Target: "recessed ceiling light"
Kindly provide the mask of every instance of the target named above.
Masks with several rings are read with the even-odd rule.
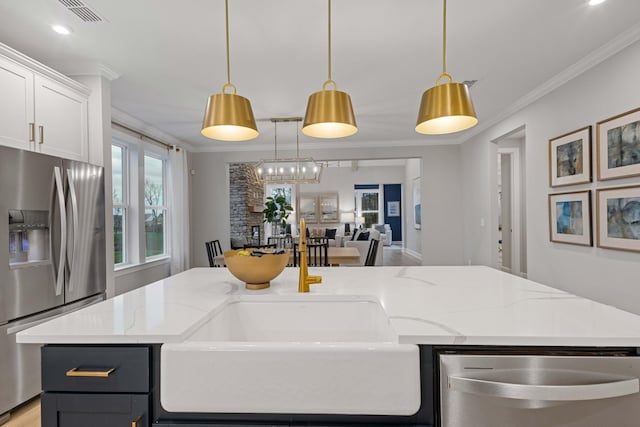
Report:
[[[65,26],[61,25],[52,25],[52,28],[56,33],[64,35],[68,35],[72,33],[71,29]]]
[[[589,3],[587,3],[591,6],[594,6],[602,3],[606,1],[607,0],[589,0]]]

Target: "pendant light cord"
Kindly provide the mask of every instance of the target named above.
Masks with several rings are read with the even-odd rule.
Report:
[[[296,159],[298,159],[300,158],[299,153],[299,134],[298,130],[299,126],[298,127],[299,120],[296,120]]]
[[[225,0],[225,14],[226,36],[226,54],[227,76],[227,85],[231,86],[230,71],[230,57],[229,50],[230,52],[229,37],[229,21],[228,4],[228,0]]]
[[[278,160],[277,149],[277,121],[274,121],[274,138],[275,156],[275,160]]]
[[[332,70],[331,55],[332,51],[331,40],[331,0],[328,0],[328,81],[332,81]]]
[[[447,5],[446,7],[447,0],[443,0],[443,60],[442,58],[443,64],[443,70],[442,74],[447,76],[446,67],[446,33],[447,35],[446,26],[446,21],[447,23],[446,17]]]

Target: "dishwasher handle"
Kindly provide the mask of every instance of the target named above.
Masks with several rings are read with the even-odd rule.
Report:
[[[640,382],[638,378],[617,379],[606,382],[601,382],[589,384],[561,385],[538,385],[514,383],[479,379],[450,375],[448,379],[449,389],[474,394],[502,398],[536,401],[553,401],[564,402],[602,399],[626,396],[640,392]]]

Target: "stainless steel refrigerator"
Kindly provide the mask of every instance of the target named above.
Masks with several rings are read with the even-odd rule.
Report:
[[[104,171],[102,167],[12,148],[0,147],[0,423],[6,412],[40,392],[40,350],[38,345],[15,344],[15,333],[65,313],[104,299],[106,283],[104,207]]]

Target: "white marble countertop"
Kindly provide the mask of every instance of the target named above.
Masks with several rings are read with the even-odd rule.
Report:
[[[309,273],[323,275],[323,285],[311,285],[311,292],[302,297],[312,298],[316,295],[369,295],[378,299],[389,317],[401,343],[432,344],[571,346],[640,346],[640,316],[486,267],[478,266],[448,267],[425,267],[361,267],[311,268]],[[23,343],[155,343],[180,342],[210,318],[212,312],[232,295],[289,295],[297,293],[298,269],[288,268],[272,282],[270,288],[258,291],[249,291],[224,268],[195,268],[17,333],[17,341]]]

